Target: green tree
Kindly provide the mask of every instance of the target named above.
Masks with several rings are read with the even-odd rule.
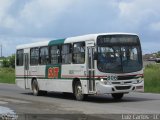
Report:
[[[15,68],[15,54],[12,55],[6,58],[4,58],[2,63],[3,67],[10,67]]]
[[[10,65],[10,63],[8,59],[6,58],[4,58],[2,63],[3,67],[9,67]]]
[[[14,54],[10,56],[9,57],[9,61],[10,67],[15,68],[15,54]]]

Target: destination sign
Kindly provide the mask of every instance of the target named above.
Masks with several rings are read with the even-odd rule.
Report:
[[[100,45],[139,45],[140,44],[139,39],[136,35],[101,35],[103,36],[98,36],[97,39],[97,44]]]

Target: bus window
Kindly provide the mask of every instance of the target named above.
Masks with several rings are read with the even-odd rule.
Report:
[[[31,48],[30,53],[30,64],[33,65],[38,65],[39,61],[39,48]]]
[[[71,44],[64,44],[66,45],[62,45],[62,63],[65,64],[70,64],[72,60],[71,46]]]
[[[44,65],[49,63],[49,56],[48,51],[48,47],[41,47],[40,50],[40,57],[39,61],[41,65]]]
[[[77,42],[79,43],[74,43],[73,48],[73,63],[76,64],[83,64],[85,61],[85,42]]]
[[[56,64],[60,63],[60,51],[59,46],[51,46],[50,51],[51,56],[50,54],[51,60],[51,64]]]
[[[23,49],[19,50],[17,50],[16,59],[16,65],[19,66],[23,66]]]

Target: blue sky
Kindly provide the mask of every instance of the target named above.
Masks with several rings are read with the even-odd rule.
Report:
[[[143,53],[150,53],[160,51],[160,4],[160,0],[0,0],[0,42],[3,46],[3,55],[7,56],[15,53],[15,47],[20,44],[30,43],[32,42],[48,40],[56,38],[63,38],[80,35],[93,33],[116,32],[128,32],[137,33],[141,40]]]

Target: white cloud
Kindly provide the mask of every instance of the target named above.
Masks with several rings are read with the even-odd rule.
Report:
[[[14,1],[12,2],[9,1],[11,0],[2,0],[0,4],[0,11],[1,9],[0,18],[0,26],[4,28],[4,29],[8,29],[12,35],[15,34],[15,35],[19,34],[17,35],[23,34],[21,35],[28,34],[34,34],[34,32],[43,32],[45,28],[46,29],[50,27],[55,25],[57,20],[60,18],[64,11],[66,11],[68,7],[73,3],[76,1],[72,0],[34,0],[25,2],[25,4],[15,6]],[[16,11],[12,11],[13,6],[14,7],[18,7],[20,8]],[[15,15],[12,14],[12,12],[15,12]],[[15,0],[19,5],[21,3],[19,3]],[[20,1],[23,2],[25,1]]]
[[[28,3],[24,6],[24,8],[20,13],[20,19],[25,21],[25,22],[34,26],[34,27],[41,28],[46,25],[50,24],[54,24],[55,20],[59,19],[58,18],[65,9],[71,4],[72,4],[73,0],[44,0],[46,1],[42,0],[35,0],[33,1],[32,1]]]
[[[6,15],[7,11],[10,7],[11,5],[14,1],[15,0],[9,1],[11,0],[0,0],[0,20],[1,22]]]
[[[11,10],[13,3],[17,0],[11,0],[13,1],[9,0],[0,0],[0,25],[1,29],[0,29],[3,33],[3,28],[5,32],[6,30],[7,32],[7,33],[5,34],[9,34],[8,33],[8,31],[9,31],[16,30],[15,28],[19,27],[18,26],[18,18],[17,16],[13,16],[10,12],[12,12]],[[9,30],[7,31],[6,28],[7,29]]]
[[[159,7],[160,1],[158,0],[133,0],[131,1],[123,1],[119,3],[120,14],[119,15],[120,19],[127,23],[128,24],[135,27],[139,27],[139,26],[147,21],[150,21],[154,19],[160,19],[156,17],[159,16],[160,11]]]
[[[9,29],[14,27],[15,22],[14,18],[12,18],[9,14],[10,7],[11,7],[14,2],[14,0],[10,1],[11,0],[0,0],[0,27],[4,28]]]

